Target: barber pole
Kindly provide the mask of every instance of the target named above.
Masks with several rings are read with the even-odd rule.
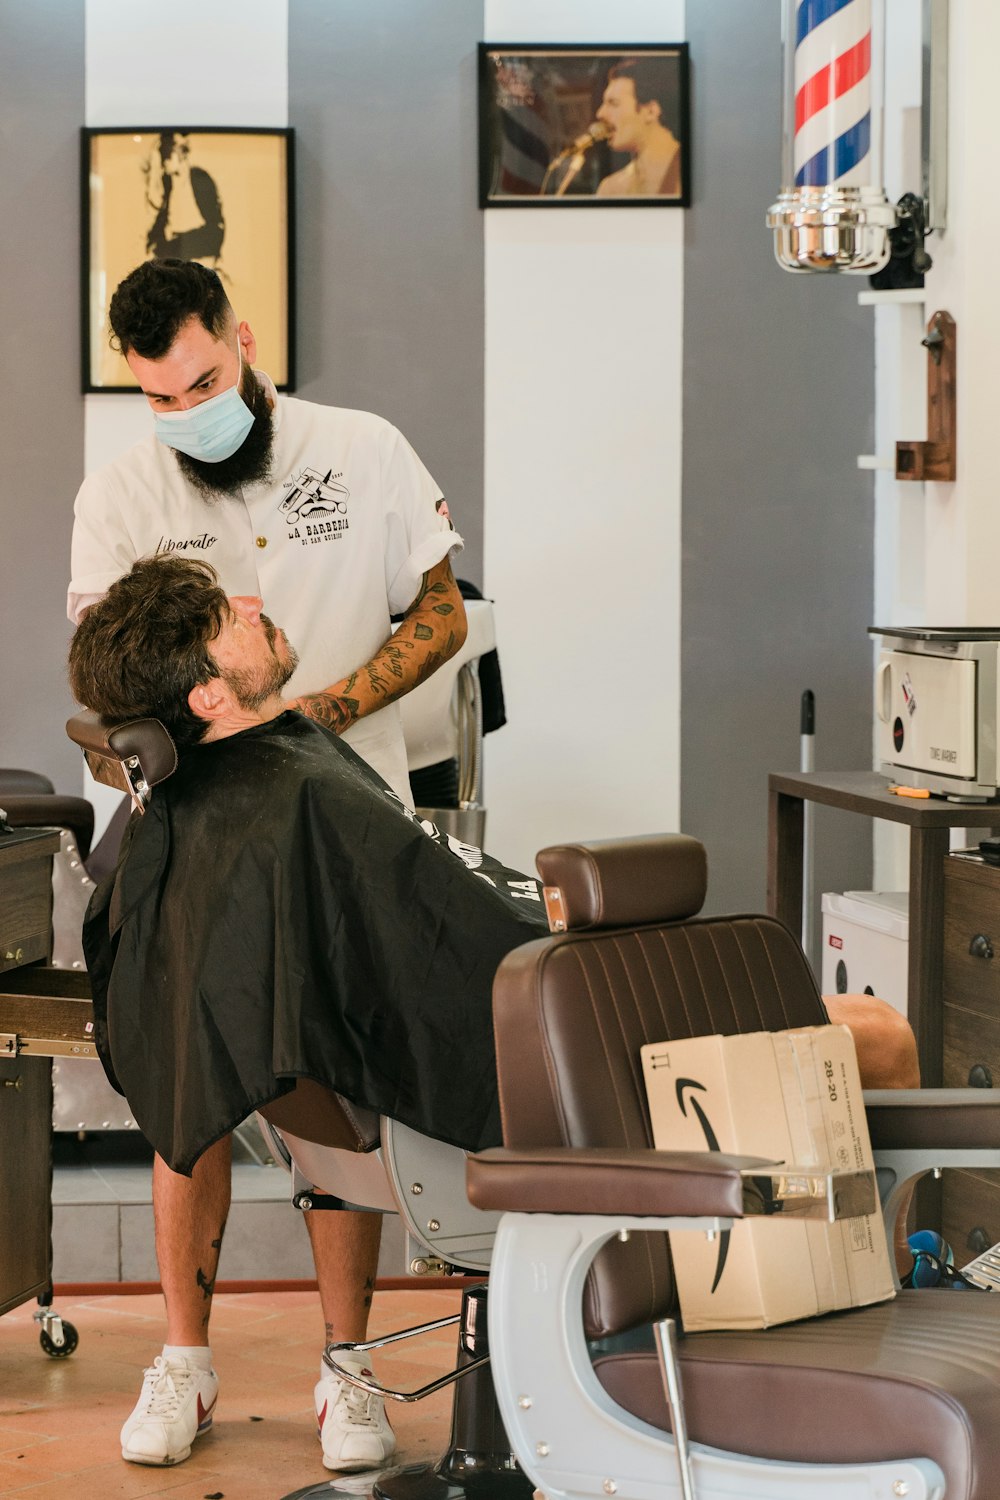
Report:
[[[871,0],[807,0],[797,9],[794,63],[795,97],[794,166],[796,187],[859,186],[869,183],[871,126]]]
[[[881,143],[882,47],[885,0],[785,0],[785,139],[782,192],[768,214],[768,224],[775,232],[775,251],[780,265],[789,270],[837,270],[869,274],[884,266],[889,254],[888,232],[897,217],[881,186]]]

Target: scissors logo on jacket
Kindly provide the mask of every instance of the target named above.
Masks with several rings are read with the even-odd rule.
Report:
[[[342,514],[346,512],[350,491],[330,469],[324,475],[312,468],[304,468],[290,483],[289,491],[278,507],[289,525],[315,515]]]

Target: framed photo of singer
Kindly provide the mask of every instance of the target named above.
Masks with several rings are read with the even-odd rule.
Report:
[[[480,173],[480,207],[687,207],[691,196],[690,165],[689,53],[686,43],[672,43],[586,47],[571,45],[499,45],[479,44]]]
[[[173,258],[196,260],[218,273],[238,319],[249,321],[258,342],[258,362],[281,391],[295,388],[293,131],[285,129],[173,125],[84,129],[81,134],[82,261],[82,360],[84,393],[136,391],[138,387],[124,358],[111,344],[108,308],[113,293],[126,274],[145,261]]]

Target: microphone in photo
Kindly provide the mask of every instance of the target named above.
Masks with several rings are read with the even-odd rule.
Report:
[[[587,129],[550,161],[539,191],[541,196],[548,195],[550,182],[558,169],[566,167],[554,196],[561,197],[584,166],[586,154],[595,144],[608,138],[613,132],[603,121],[595,120]]]
[[[611,135],[611,129],[604,121],[594,120],[584,133],[580,135],[568,146],[564,148],[554,160],[558,162],[578,153],[587,151],[600,141],[605,140]]]

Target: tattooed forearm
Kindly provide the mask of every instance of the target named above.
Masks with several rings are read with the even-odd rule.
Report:
[[[422,584],[401,625],[370,660],[324,692],[303,695],[288,704],[339,734],[356,721],[392,703],[427,679],[464,644],[467,628],[461,596],[446,559],[423,576]]]
[[[425,657],[418,671],[416,686],[428,678],[453,655],[456,649],[453,635],[449,634],[440,650],[429,652]]]
[[[339,734],[349,727],[359,716],[360,703],[357,697],[337,696],[326,693],[303,695],[294,701],[294,706],[310,718]]]

